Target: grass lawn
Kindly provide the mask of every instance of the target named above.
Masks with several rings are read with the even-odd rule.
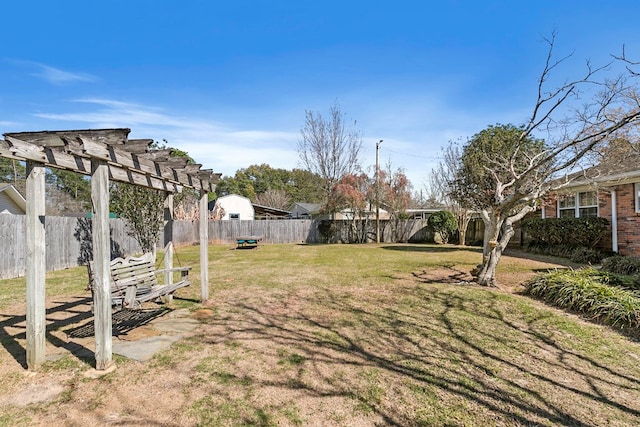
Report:
[[[38,373],[27,373],[17,361],[25,334],[11,337],[7,327],[24,307],[24,279],[0,281],[0,335],[3,344],[0,355],[0,425],[55,425],[282,426],[515,426],[519,425],[640,426],[640,344],[606,327],[596,325],[518,294],[518,285],[534,273],[554,266],[546,262],[504,256],[497,275],[504,289],[488,289],[469,284],[467,272],[481,260],[479,250],[451,246],[373,245],[265,245],[256,250],[232,250],[230,245],[211,245],[209,266],[210,300],[205,306],[196,302],[199,294],[198,247],[179,248],[177,264],[194,266],[192,287],[181,290],[172,307],[189,309],[202,324],[195,332],[145,363],[116,356],[117,370],[96,380],[85,377],[91,362],[70,354],[49,363]],[[47,274],[48,301],[86,296],[86,269],[77,268]],[[19,407],[9,399],[30,383],[59,383],[63,391],[51,402]]]

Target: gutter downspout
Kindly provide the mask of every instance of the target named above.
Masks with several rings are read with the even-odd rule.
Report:
[[[616,190],[611,190],[611,211],[612,245],[612,251],[618,253],[618,244],[617,209],[617,197]]]

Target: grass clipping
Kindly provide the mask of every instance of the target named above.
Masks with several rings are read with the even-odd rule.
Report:
[[[556,270],[536,277],[528,281],[525,286],[525,293],[543,300],[558,307],[571,310],[583,314],[593,320],[635,333],[640,332],[640,298],[638,293],[612,284],[609,274],[592,268],[577,270]]]

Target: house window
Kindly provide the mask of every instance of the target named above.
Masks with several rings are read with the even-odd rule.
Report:
[[[559,217],[598,217],[598,205],[597,192],[593,191],[588,192],[580,192],[576,194],[569,194],[563,195],[559,198],[558,205]]]
[[[229,219],[232,220],[239,220],[240,218],[240,214],[238,213],[230,213],[229,215]]]
[[[578,213],[578,217],[598,217],[598,205],[597,194],[594,190],[590,192],[584,192],[578,193],[579,199]]]
[[[558,202],[559,204],[559,217],[563,218],[566,217],[575,217],[575,195],[561,195]]]
[[[634,190],[635,198],[634,196],[635,202],[635,211],[636,213],[640,213],[640,183],[635,183],[634,186]]]

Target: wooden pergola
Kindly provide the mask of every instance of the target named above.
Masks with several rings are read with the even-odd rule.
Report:
[[[26,162],[26,255],[26,357],[28,370],[37,369],[45,359],[46,314],[45,303],[45,168],[58,168],[91,176],[93,258],[95,265],[94,318],[96,369],[103,370],[112,365],[112,328],[110,282],[109,181],[123,182],[163,191],[166,195],[164,236],[165,250],[165,268],[173,268],[172,222],[173,218],[173,194],[186,187],[200,191],[200,253],[201,301],[208,300],[208,236],[207,213],[208,192],[213,192],[220,175],[201,168],[201,164],[189,164],[186,158],[170,157],[170,150],[150,149],[151,139],[128,139],[129,128],[113,129],[50,131],[35,132],[5,133],[4,140],[0,140],[0,156]]]

